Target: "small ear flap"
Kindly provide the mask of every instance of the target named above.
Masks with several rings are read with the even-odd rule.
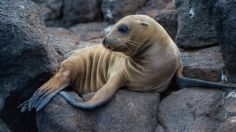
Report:
[[[147,27],[149,26],[149,24],[145,22],[141,22],[141,25]]]

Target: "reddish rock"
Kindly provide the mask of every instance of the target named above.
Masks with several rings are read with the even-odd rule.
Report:
[[[175,0],[149,0],[146,5],[145,7],[156,9],[161,10],[171,10],[175,9]]]
[[[39,132],[45,132],[43,131],[52,132],[56,131],[65,132],[67,131],[74,132],[82,131],[87,132],[94,132],[92,131],[101,132],[120,132],[124,131],[135,132],[153,132],[157,124],[157,112],[160,99],[159,94],[141,93],[129,91],[119,90],[110,102],[103,106],[93,110],[82,110],[74,107],[69,104],[59,95],[54,98],[48,105],[48,106],[41,111],[37,113],[37,124]]]
[[[53,0],[32,0],[39,5],[46,24],[48,26],[53,26],[53,27],[57,26],[68,27],[76,24],[82,22],[89,22],[102,19],[102,14],[100,9],[101,7],[101,0]]]
[[[175,40],[176,35],[177,31],[178,24],[177,21],[177,14],[176,10],[165,10],[161,11],[153,18],[162,25],[173,40]]]
[[[232,117],[223,122],[220,126],[216,131],[217,132],[235,132],[236,130],[236,116],[235,116],[233,117]]]
[[[59,56],[58,58],[58,62],[60,62],[65,58],[64,55],[69,52],[76,49],[78,44],[79,44],[79,37],[77,35],[70,31],[66,29],[62,28],[47,28],[47,32],[48,44],[54,47]]]
[[[92,23],[81,23],[74,26],[70,28],[71,31],[77,35],[80,39],[81,40],[86,41],[90,40],[104,37],[105,33],[104,30],[107,26],[108,28],[108,23],[104,22],[94,22]]]
[[[204,88],[189,88],[187,89],[183,89],[173,93],[162,100],[159,109],[158,118],[160,123],[161,122],[156,131],[168,131],[173,132],[171,131],[190,132],[188,131],[195,132],[201,132],[216,131],[220,126],[219,130],[225,129],[226,130],[235,130],[235,124],[224,125],[228,121],[224,122],[224,121],[231,117],[236,116],[236,112],[228,116],[221,116],[229,113],[221,110],[224,109],[228,109],[225,105],[225,101],[231,102],[230,107],[234,109],[235,105],[236,98],[234,97],[226,98],[224,92],[219,90],[215,90]]]
[[[144,6],[148,0],[116,0],[103,0],[102,3],[102,9],[103,15],[105,19],[106,20],[114,22],[118,20],[127,15],[134,14]]]
[[[220,53],[220,49],[217,45],[216,47],[212,47],[198,50],[186,50],[181,52],[181,56],[183,63],[184,66],[183,75],[187,77],[196,78],[211,81],[221,81],[221,73],[224,66],[222,57]]]

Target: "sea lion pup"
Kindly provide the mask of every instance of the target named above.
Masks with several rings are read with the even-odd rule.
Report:
[[[111,32],[106,35],[102,41],[102,45],[98,45],[78,50],[72,55],[61,63],[59,70],[53,77],[36,91],[31,98],[20,106],[22,111],[30,110],[35,107],[37,112],[41,109],[59,92],[69,103],[78,108],[89,109],[95,108],[109,101],[119,88],[125,88],[131,90],[142,92],[161,92],[167,89],[168,86],[173,77],[176,77],[178,84],[182,87],[188,87],[195,86],[217,88],[234,88],[204,81],[186,78],[182,77],[182,70],[183,66],[181,61],[179,49],[161,25],[157,23],[154,19],[144,15],[130,15],[117,22]],[[61,91],[70,85],[73,91],[81,95],[92,92],[96,92],[88,101],[78,96],[74,96],[71,92]]]

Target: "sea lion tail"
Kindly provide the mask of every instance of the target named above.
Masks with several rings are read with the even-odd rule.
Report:
[[[236,89],[236,87],[228,86],[229,85],[224,85],[217,83],[207,81],[196,79],[189,78],[180,76],[177,76],[176,80],[178,85],[182,88],[197,87],[213,88],[216,89]]]

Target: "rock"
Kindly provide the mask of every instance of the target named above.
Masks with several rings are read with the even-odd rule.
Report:
[[[21,113],[17,108],[18,105],[30,97],[34,90],[47,80],[52,74],[57,64],[56,57],[56,53],[53,48],[47,45],[47,39],[45,35],[45,26],[42,18],[36,5],[30,1],[26,0],[17,1],[13,0],[1,0],[0,3],[0,67],[0,93],[1,99],[4,104],[5,105],[1,104],[2,109],[0,112],[0,116],[7,124],[12,131],[33,131],[35,128],[33,113]]]
[[[183,63],[184,67],[183,71],[183,75],[187,77],[196,78],[211,81],[221,81],[221,77],[223,69],[224,66],[222,57],[220,53],[220,49],[219,46],[214,46],[216,47],[211,47],[203,49],[197,50],[185,50],[181,52],[181,56]]]
[[[183,89],[171,94],[162,100],[159,109],[158,118],[160,123],[156,131],[163,131],[162,128],[166,131],[170,131],[189,132],[189,131],[194,132],[216,131],[217,128],[228,118],[232,117],[236,115],[235,113],[230,115],[226,117],[221,115],[227,114],[227,112],[220,110],[226,108],[224,102],[224,101],[230,101],[231,103],[230,107],[235,109],[235,104],[236,96],[230,100],[228,98],[224,98],[224,94],[222,91],[209,89],[199,88],[189,88],[187,89]]]
[[[3,132],[11,132],[7,125],[1,120],[3,119],[0,119],[0,131]]]
[[[106,22],[93,22],[91,23],[81,23],[71,27],[70,30],[77,35],[80,39],[81,40],[86,41],[94,39],[101,38],[105,36],[105,32],[104,30],[107,26],[108,28],[108,23]]]
[[[66,29],[62,28],[55,28],[51,27],[46,29],[48,38],[48,44],[54,47],[59,56],[58,58],[58,62],[61,62],[64,58],[65,60],[65,54],[71,52],[73,50],[77,49],[77,47],[80,41],[78,36],[72,32]]]
[[[137,1],[129,0],[103,0],[102,3],[102,12],[105,20],[106,20],[114,22],[118,20],[127,15],[134,14],[136,12],[145,5],[148,0],[135,0]]]
[[[174,10],[175,8],[175,0],[149,0],[146,5],[145,7],[148,8],[156,9],[161,10]]]
[[[217,40],[216,33],[214,25],[214,18],[212,14],[213,10],[212,11],[215,1],[216,0],[207,0],[209,1],[203,0],[199,0],[195,1],[189,0],[176,0],[176,7],[178,10],[178,29],[176,39],[176,43],[179,47],[187,49],[194,49],[208,46],[217,44]]]
[[[149,0],[145,6],[139,11],[138,10],[137,14],[144,14],[149,16],[153,18],[162,25],[174,41],[175,39],[178,25],[177,12],[175,9],[175,0]]]
[[[65,1],[62,0],[31,0],[34,2],[39,6],[42,14],[45,21],[49,21],[57,19],[61,19],[60,18],[63,14],[62,10],[63,6],[63,2]]]
[[[162,25],[170,36],[171,36],[171,37],[174,41],[176,36],[178,24],[177,19],[177,14],[176,10],[167,10],[165,11],[161,11],[156,15],[154,19]]]
[[[236,1],[234,0],[218,0],[215,7],[214,14],[215,17],[217,21],[216,22],[217,36],[218,34],[219,43],[221,48],[221,52],[223,57],[226,68],[228,71],[228,75],[229,81],[234,82],[236,82],[236,42],[235,44],[236,38]]]
[[[220,126],[217,130],[216,132],[235,132],[236,130],[236,116],[234,117],[232,117],[228,119],[220,125]]]
[[[171,11],[175,10],[175,0],[148,0],[148,1],[144,7],[136,13],[139,14],[144,14],[149,16],[153,18],[154,18],[158,15],[162,14],[162,12]],[[165,17],[164,15],[163,17]]]
[[[68,131],[72,132],[83,131],[89,132],[93,131],[102,132],[119,132],[123,131],[138,132],[153,132],[157,123],[157,114],[158,106],[160,99],[159,94],[141,93],[130,91],[119,90],[117,94],[113,98],[110,102],[103,106],[93,110],[83,110],[75,108],[66,102],[60,95],[56,96],[48,106],[41,111],[37,113],[37,124],[39,132],[42,131]]]
[[[34,0],[32,1],[36,2],[41,8],[42,12],[44,16],[45,22],[47,26],[57,26],[68,27],[81,22],[86,23],[84,22],[89,22],[102,19],[102,14],[100,10],[101,6],[101,0],[88,0],[90,1],[82,0]]]

